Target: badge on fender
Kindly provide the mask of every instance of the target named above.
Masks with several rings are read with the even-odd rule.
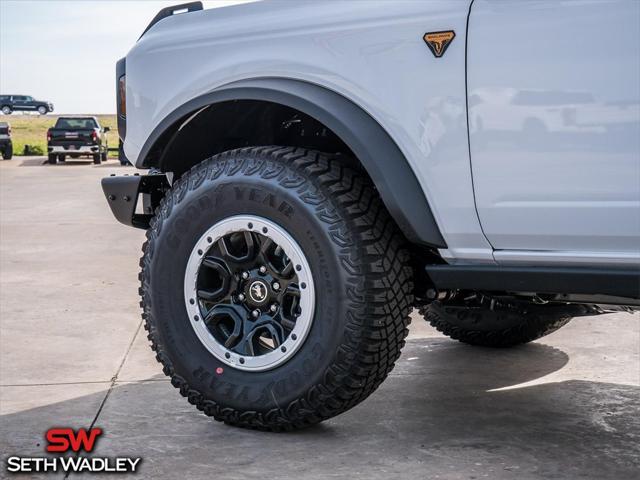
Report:
[[[451,30],[447,31],[429,32],[424,34],[423,39],[436,58],[442,57],[448,47],[454,38],[455,36],[455,32]]]

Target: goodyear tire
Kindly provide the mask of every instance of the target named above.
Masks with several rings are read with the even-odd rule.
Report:
[[[439,331],[453,339],[472,345],[490,347],[511,347],[516,345],[530,342],[552,333],[567,324],[573,317],[587,314],[589,307],[580,305],[540,305],[521,303],[508,303],[498,304],[491,308],[484,304],[470,306],[448,305],[437,301],[420,310],[428,322]]]
[[[240,149],[219,154],[194,167],[174,184],[157,210],[143,249],[140,275],[143,316],[153,350],[172,384],[198,409],[219,421],[242,427],[276,431],[306,427],[344,412],[361,402],[377,388],[393,367],[404,344],[412,301],[411,270],[403,239],[369,181],[326,154],[296,148],[275,146]],[[247,347],[224,350],[252,329],[250,315],[258,309],[255,317],[277,327],[266,306],[243,309],[253,292],[273,294],[271,269],[276,260],[268,260],[269,268],[233,272],[231,261],[214,276],[229,300],[227,307],[247,314],[218,318],[214,326],[206,321],[221,304],[214,304],[208,314],[204,308],[212,293],[190,289],[193,281],[199,290],[202,276],[212,275],[204,260],[236,248],[233,258],[254,258],[248,245],[272,245],[265,239],[279,230],[278,242],[285,242],[282,271],[295,272],[293,285],[300,293],[299,307],[304,304],[304,281],[314,284],[315,299],[311,310],[304,306],[296,310],[300,318],[309,318],[305,338],[273,334],[273,345],[292,345],[286,356],[277,357],[269,367],[263,360],[279,349],[251,344],[253,337],[242,340]],[[243,227],[223,227],[226,237],[215,234],[217,227],[235,222]],[[242,335],[231,335],[230,329],[243,322]],[[295,270],[286,267],[298,254],[299,258]],[[268,353],[246,354],[262,347]],[[290,255],[287,244],[300,246]],[[201,261],[196,277],[190,269]],[[251,289],[242,290],[243,282],[252,282]],[[285,311],[286,297],[279,308]],[[265,285],[254,285],[267,278]]]

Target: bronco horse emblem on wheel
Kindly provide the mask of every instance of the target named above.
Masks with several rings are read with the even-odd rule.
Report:
[[[250,290],[250,296],[255,302],[260,303],[264,301],[267,295],[267,290],[263,283],[258,280],[251,285]]]

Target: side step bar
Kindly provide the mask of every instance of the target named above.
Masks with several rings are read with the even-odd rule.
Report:
[[[640,299],[640,267],[628,270],[605,268],[496,266],[488,265],[426,265],[426,270],[431,280],[438,290],[451,290],[449,289],[562,294],[582,294],[607,295],[637,299]]]

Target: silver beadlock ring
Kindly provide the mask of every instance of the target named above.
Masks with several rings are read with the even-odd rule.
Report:
[[[247,371],[263,371],[275,368],[289,360],[301,347],[310,331],[314,315],[315,303],[315,290],[312,273],[308,262],[300,246],[286,230],[268,219],[253,215],[237,215],[220,221],[208,229],[199,239],[194,246],[188,260],[184,280],[184,301],[191,325],[202,344],[221,362],[236,369]],[[270,239],[283,249],[286,255],[296,267],[295,273],[301,286],[300,293],[300,313],[295,322],[295,326],[286,339],[278,348],[266,354],[254,356],[248,355],[241,355],[225,347],[214,337],[205,324],[199,302],[193,300],[197,297],[197,280],[202,262],[211,246],[228,234],[247,231],[257,233]]]

